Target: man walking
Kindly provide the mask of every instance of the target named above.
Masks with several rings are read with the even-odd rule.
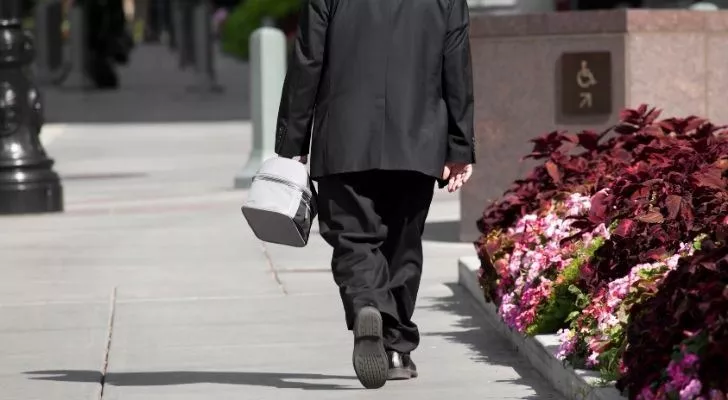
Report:
[[[311,146],[311,177],[318,182],[320,235],[333,247],[332,272],[344,305],[347,327],[354,332],[353,364],[358,378],[366,388],[381,388],[388,379],[409,379],[418,375],[410,354],[421,341],[417,325],[412,321],[422,270],[422,236],[436,181],[453,193],[469,179],[474,161],[472,72],[469,42],[469,18],[466,0],[307,0],[301,15],[292,60],[284,85],[276,133],[276,153],[282,157],[297,158],[306,163]]]

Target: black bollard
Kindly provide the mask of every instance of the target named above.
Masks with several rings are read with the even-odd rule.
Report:
[[[43,120],[40,94],[23,70],[32,63],[34,55],[33,40],[23,30],[21,23],[21,0],[1,0],[0,5],[0,214],[15,214],[57,212],[63,210],[62,189],[59,176],[52,169],[53,161],[48,158],[39,138]]]

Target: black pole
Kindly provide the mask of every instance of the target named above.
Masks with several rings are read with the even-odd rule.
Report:
[[[43,122],[41,96],[26,72],[33,59],[34,54],[32,38],[24,32],[21,21],[22,11],[22,0],[0,0],[0,7],[0,214],[17,214],[63,211],[62,189],[59,176],[52,170],[53,162],[47,155],[39,139],[40,132]]]

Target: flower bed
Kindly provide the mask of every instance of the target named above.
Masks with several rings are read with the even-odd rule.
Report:
[[[487,301],[494,302],[507,326],[526,335],[558,333],[561,340],[558,357],[578,368],[598,369],[605,381],[613,381],[631,399],[728,399],[728,257],[728,130],[696,117],[657,120],[660,112],[643,105],[635,110],[625,110],[618,125],[602,133],[586,131],[575,134],[556,131],[534,140],[534,151],[526,157],[544,161],[524,179],[516,181],[503,198],[488,207],[478,224],[483,235],[476,244],[481,261],[480,280]]]

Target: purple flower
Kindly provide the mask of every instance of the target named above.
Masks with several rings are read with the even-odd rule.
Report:
[[[680,363],[682,367],[688,369],[692,369],[697,364],[699,360],[697,355],[692,353],[685,353]]]
[[[695,400],[696,397],[699,396],[702,389],[702,383],[697,379],[692,379],[684,389],[680,390],[680,400]]]
[[[645,386],[642,390],[637,396],[637,400],[655,400],[655,396],[653,392],[649,386]]]
[[[676,390],[685,386],[689,383],[690,377],[685,374],[683,370],[682,364],[672,361],[668,366],[667,370],[668,374],[671,379],[671,382],[669,382],[669,385]]]

